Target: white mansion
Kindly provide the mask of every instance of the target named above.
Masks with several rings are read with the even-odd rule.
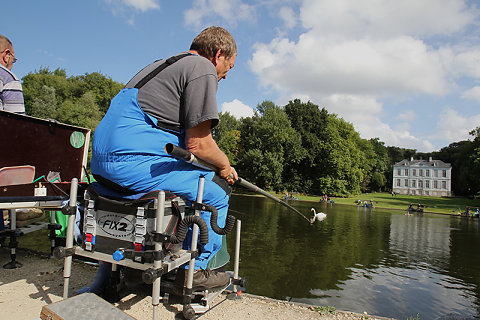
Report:
[[[399,194],[412,195],[441,196],[451,196],[451,164],[438,160],[434,160],[430,157],[428,161],[424,160],[415,160],[412,158],[409,160],[403,160],[393,165],[393,182],[392,191]]]

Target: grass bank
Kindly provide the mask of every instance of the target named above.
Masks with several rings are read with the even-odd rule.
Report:
[[[480,207],[480,200],[460,197],[435,197],[411,195],[400,195],[392,196],[391,193],[366,193],[358,196],[354,196],[346,198],[331,198],[338,204],[345,204],[354,205],[358,198],[362,201],[367,200],[368,203],[372,199],[376,207],[395,209],[406,210],[410,204],[423,204],[425,212],[441,213],[446,214],[450,214],[461,211],[465,211],[467,207]]]
[[[436,197],[412,195],[399,195],[393,196],[389,193],[375,192],[377,193],[366,193],[359,195],[342,198],[340,197],[331,197],[331,200],[335,201],[336,204],[354,205],[359,198],[363,202],[365,199],[369,204],[372,199],[375,206],[383,208],[402,210],[406,210],[410,204],[422,204],[424,207],[424,212],[440,213],[445,214],[450,214],[461,211],[465,211],[467,207],[480,207],[480,199],[472,199],[460,197]],[[321,196],[298,194],[293,195],[298,198],[298,201],[305,201],[320,202]],[[285,194],[270,192],[280,199]]]

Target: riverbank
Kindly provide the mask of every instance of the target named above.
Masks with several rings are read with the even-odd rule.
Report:
[[[53,258],[48,259],[46,255],[24,250],[18,250],[18,256],[17,260],[23,263],[23,267],[11,270],[3,269],[0,273],[0,309],[3,315],[1,319],[30,320],[39,318],[42,307],[49,304],[62,300],[63,290],[63,262]],[[229,300],[223,295],[217,298],[213,303],[209,311],[198,318],[204,320],[222,320],[231,319],[254,320],[285,320],[289,319],[302,320],[324,319],[349,320],[372,319],[387,319],[370,315],[340,311],[328,312],[327,308],[271,299],[242,293],[242,300]],[[125,295],[115,306],[138,320],[152,320],[151,296],[142,291]],[[72,275],[69,288],[70,296],[74,295],[77,290],[90,283],[96,271],[96,266],[73,260],[72,269]],[[181,313],[182,305],[172,305],[167,308],[161,305],[159,309],[159,319],[182,319]],[[0,248],[0,261],[2,265],[9,261],[9,251],[5,248]]]
[[[367,193],[346,197],[331,197],[335,204],[351,205],[355,207],[357,200],[369,203],[373,200],[374,207],[388,209],[405,211],[411,203],[416,207],[416,204],[423,204],[425,213],[454,214],[464,211],[469,207],[480,207],[480,199],[472,199],[460,197],[436,197],[412,195],[394,195],[384,192]],[[322,198],[321,196],[298,194],[294,194],[299,200],[290,200],[287,202],[291,204],[297,201],[304,201],[320,203]],[[270,192],[270,193],[280,199],[285,195],[283,194]],[[251,193],[240,191],[239,195],[255,195]]]

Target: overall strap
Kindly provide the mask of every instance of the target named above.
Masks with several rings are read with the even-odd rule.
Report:
[[[134,87],[135,88],[139,89],[142,87],[159,73],[167,67],[172,64],[185,57],[192,54],[188,53],[185,53],[180,55],[170,57],[170,58],[166,59],[166,61],[152,71],[137,83]]]

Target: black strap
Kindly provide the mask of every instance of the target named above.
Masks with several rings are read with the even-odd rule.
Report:
[[[101,176],[97,174],[92,174],[92,175],[97,182],[111,190],[115,192],[119,193],[123,195],[132,195],[138,193],[124,187]]]
[[[185,57],[192,54],[188,53],[179,55],[170,57],[171,58],[166,59],[166,61],[152,71],[135,85],[134,88],[140,89],[142,87],[159,73],[167,67],[172,64]]]

